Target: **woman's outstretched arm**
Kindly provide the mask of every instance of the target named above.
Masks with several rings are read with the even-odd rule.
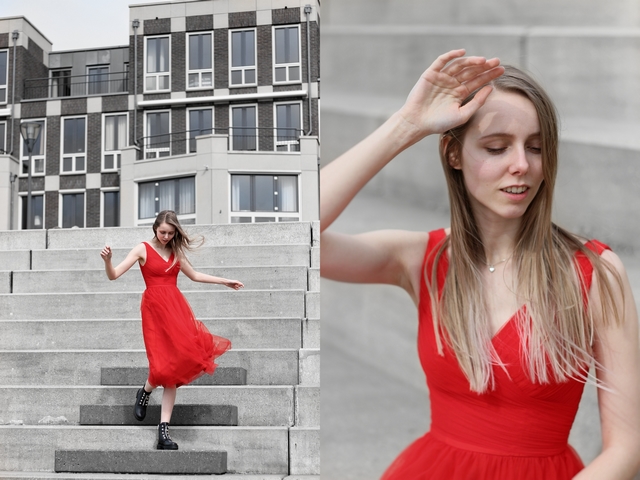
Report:
[[[430,134],[439,134],[467,121],[484,102],[492,90],[487,85],[465,106],[460,105],[470,93],[501,75],[504,71],[497,59],[486,60],[482,57],[464,57],[464,50],[455,50],[442,55],[423,73],[409,95],[405,105],[371,135],[321,170],[321,230],[328,228],[360,190],[388,163],[402,151]],[[345,281],[365,282],[372,281],[407,286],[407,279],[403,271],[406,254],[403,250],[406,246],[413,251],[416,247],[412,241],[408,242],[399,232],[356,236],[340,235],[324,231],[321,243],[321,271],[323,276]]]
[[[616,303],[622,315],[622,321],[620,325],[599,326],[597,339],[594,346],[596,360],[601,366],[597,371],[597,376],[606,389],[598,389],[598,394],[603,446],[601,454],[574,478],[578,480],[596,479],[601,480],[631,480],[640,468],[640,354],[637,310],[627,275],[619,258],[612,251],[604,251],[602,257],[613,265],[622,278],[622,291],[618,287],[617,282],[610,275],[610,281],[615,291]],[[594,284],[591,289],[590,300],[595,312],[599,312],[600,299],[594,275]]]
[[[141,243],[132,249],[121,263],[117,267],[113,267],[111,260],[112,258],[112,251],[110,246],[105,246],[100,254],[105,264],[105,270],[109,280],[114,280],[118,278],[132,267],[138,260],[145,260],[146,256],[146,251],[144,245]]]
[[[218,277],[198,272],[194,269],[188,261],[181,261],[181,270],[187,277],[193,281],[203,283],[218,284],[226,286],[235,290],[245,287],[243,283],[237,280],[232,280],[220,277]]]

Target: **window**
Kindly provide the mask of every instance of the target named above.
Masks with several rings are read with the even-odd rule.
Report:
[[[212,33],[203,33],[201,34],[192,34],[188,35],[188,49],[187,84],[189,89],[204,88],[213,88],[212,47]]]
[[[63,139],[62,144],[62,173],[73,173],[85,171],[86,145],[86,120],[85,117],[63,119],[62,135]]]
[[[152,38],[146,38],[145,71],[145,91],[149,92],[154,91],[166,91],[170,90],[170,41],[169,37],[156,37]]]
[[[147,113],[146,120],[147,125],[146,128],[145,159],[171,156],[170,147],[171,143],[170,130],[170,112],[166,111],[164,112],[159,112]]]
[[[121,160],[121,149],[127,146],[127,114],[115,114],[113,115],[104,115],[104,133],[103,137],[104,141],[103,152],[103,170],[115,170],[120,168]]]
[[[299,138],[301,134],[301,103],[290,103],[288,104],[275,104],[276,122],[276,151],[300,151]]]
[[[189,116],[188,118],[189,122],[188,126],[189,134],[189,152],[191,153],[196,152],[196,141],[195,137],[212,133],[212,127],[213,123],[212,114],[212,109],[193,109],[189,111]]]
[[[139,220],[155,218],[161,210],[171,210],[175,211],[177,215],[190,215],[195,219],[195,177],[180,178],[140,183],[139,186]]]
[[[71,193],[61,194],[61,200],[62,209],[61,213],[62,219],[62,228],[78,227],[83,228],[84,226],[84,192],[80,193]]]
[[[8,153],[6,151],[6,122],[0,122],[0,154]]]
[[[256,57],[255,34],[255,29],[230,32],[231,38],[230,44],[231,52],[231,67],[230,76],[231,74],[230,86],[239,86],[256,85]]]
[[[39,123],[41,126],[40,134],[33,147],[32,156],[31,175],[44,175],[45,171],[45,154],[46,124],[45,120],[24,119],[24,121]],[[27,176],[29,172],[29,154],[26,143],[23,138],[22,145],[20,176]]]
[[[232,118],[231,121],[232,129],[231,133],[232,139],[232,150],[255,151],[257,146],[256,138],[257,134],[256,106],[244,106],[240,107],[231,107],[231,114]]]
[[[106,66],[102,66],[98,67],[89,67],[87,70],[88,94],[92,95],[109,93],[109,68]]]
[[[103,223],[102,227],[115,227],[120,226],[120,191],[103,191],[103,217],[102,215]]]
[[[299,220],[298,205],[298,175],[257,175],[233,174],[231,178],[231,223],[278,222]]]
[[[63,97],[71,96],[71,70],[65,69],[67,70],[57,70],[51,72],[51,98]]]
[[[8,68],[8,50],[1,50],[0,53],[0,104],[7,103],[7,90]]]
[[[301,81],[300,42],[299,26],[288,26],[286,27],[274,27],[274,83],[292,83]]]
[[[32,194],[32,203],[31,207],[32,211],[32,229],[40,229],[44,228],[44,195],[40,193],[38,194]],[[27,195],[21,195],[21,229],[25,230],[28,229],[28,199]]]

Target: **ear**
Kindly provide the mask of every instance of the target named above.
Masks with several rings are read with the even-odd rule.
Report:
[[[452,140],[452,137],[447,135],[442,137],[442,146],[441,144],[442,151],[446,157],[447,162],[451,168],[458,170],[462,169],[461,168],[460,155],[459,149],[454,146],[450,144]]]

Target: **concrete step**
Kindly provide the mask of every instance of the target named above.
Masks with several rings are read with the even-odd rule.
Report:
[[[133,414],[133,405],[81,405],[79,425],[160,425],[161,405],[149,405],[144,420],[138,421]],[[179,404],[174,406],[171,418],[171,426],[193,426],[197,425],[220,426],[238,426],[238,407],[230,405],[207,405]]]
[[[0,294],[5,294],[11,292],[12,278],[12,272],[6,271],[0,271]]]
[[[0,251],[11,250],[23,250],[42,249],[47,248],[47,231],[43,230],[14,230],[12,231],[0,231]]]
[[[99,270],[85,270],[13,271],[13,293],[58,293],[103,292],[142,292],[145,288],[144,280],[139,272],[132,272],[124,275],[115,281],[109,281],[103,269]],[[306,290],[309,282],[306,266],[265,266],[263,267],[235,267],[199,268],[198,271],[207,274],[232,279],[237,279],[243,282],[246,290]],[[178,275],[178,286],[181,290],[202,291],[226,290],[229,288],[222,285],[209,284],[194,282],[184,275]]]
[[[97,450],[154,451],[157,440],[157,427],[145,426],[66,426],[62,425],[48,426],[24,426],[0,426],[0,449],[3,453],[2,458],[2,469],[10,471],[54,471],[55,451],[77,449],[80,444],[87,450]],[[289,431],[288,427],[171,427],[171,435],[182,451],[201,450],[208,448],[227,452],[227,470],[232,473],[289,474]]]
[[[298,475],[311,475],[320,473],[320,431],[319,427],[293,427],[289,429],[289,458],[290,473]]]
[[[311,245],[311,222],[284,222],[282,223],[243,224],[197,225],[186,227],[186,232],[191,236],[203,236],[205,241],[204,246],[225,246],[281,244],[304,244]],[[153,230],[149,227],[116,227],[112,228],[52,229],[47,231],[48,237],[47,248],[53,249],[82,248],[102,248],[105,244],[118,248],[130,248],[143,241],[150,241],[153,237]]]
[[[121,368],[101,368],[101,385],[137,386],[141,385],[146,381],[148,374],[148,368],[144,367],[137,368],[127,367]],[[189,385],[247,385],[247,372],[245,368],[231,367],[217,367],[213,375],[204,375],[193,382]]]
[[[403,0],[401,4],[392,0],[351,0],[347,2],[336,0],[325,0],[322,5],[323,35],[325,26],[340,25],[355,26],[361,24],[452,25],[468,24],[473,25],[524,25],[528,26],[547,25],[567,26],[572,25],[640,26],[640,13],[636,4],[627,0],[614,0],[606,4],[597,0],[583,0],[578,5],[568,1],[542,0],[534,3],[523,1],[505,0],[455,1],[443,2],[436,0]]]
[[[320,407],[321,403],[320,398],[320,386],[307,386],[299,385],[295,387],[295,401],[296,399],[295,424],[298,427],[320,427]]]
[[[50,424],[77,425],[80,421],[80,405],[130,405],[131,410],[135,402],[136,393],[141,384],[137,386],[67,386],[45,385],[8,386],[4,385],[0,389],[0,424],[19,423],[26,425],[41,425]],[[233,405],[238,408],[238,426],[292,426],[295,421],[295,410],[294,387],[290,386],[186,386],[178,389],[176,405],[195,404],[220,404]],[[315,391],[310,387],[300,388],[298,397],[304,426],[319,426],[319,413],[314,410],[319,408],[319,397],[314,400]],[[151,394],[150,405],[161,405],[162,389],[158,389]]]
[[[144,350],[24,350],[8,351],[0,351],[0,385],[100,385],[101,367],[143,367],[149,365]],[[218,358],[217,363],[221,366],[241,367],[247,370],[247,383],[251,385],[298,385],[299,371],[299,351],[292,349],[254,349],[250,350],[233,349]]]
[[[71,349],[144,349],[140,318],[118,320],[86,319],[72,320],[59,319],[49,320],[10,320],[0,321],[0,350]],[[234,348],[244,349],[251,348],[301,348],[301,337],[307,340],[305,347],[319,348],[319,320],[301,320],[297,318],[228,318],[211,319],[199,318],[212,333],[230,339]],[[301,335],[301,323],[305,329]]]
[[[196,269],[203,267],[230,266],[309,265],[309,244],[281,244],[277,245],[250,245],[202,247],[188,255],[189,260]],[[53,249],[40,249],[32,251],[32,268],[36,270],[104,270],[104,263],[100,256],[101,247],[71,249],[67,248]],[[112,262],[115,266],[124,259],[134,245],[123,248],[113,248]],[[139,269],[136,264],[132,269]],[[29,269],[29,267],[24,267],[20,269]]]
[[[118,292],[110,293],[0,294],[0,320],[45,319],[57,318],[70,319],[131,318],[139,314],[141,295],[137,293]],[[238,317],[256,317],[305,318],[304,290],[247,290],[233,291],[228,289],[224,291],[211,291],[205,292],[189,291],[183,292],[196,316],[205,318]]]
[[[204,479],[220,479],[219,475],[194,475],[187,477],[183,475],[156,474],[114,474],[92,473],[71,473],[37,472],[28,471],[22,472],[16,472],[0,471],[0,477],[4,480],[183,480],[191,478]],[[226,473],[223,479],[234,480],[320,480],[320,477],[316,475],[310,476],[299,476],[259,474],[234,474]]]
[[[29,250],[0,250],[0,270],[6,271],[19,270],[28,270],[31,266],[31,255]]]
[[[222,474],[226,472],[227,458],[227,453],[219,451],[121,451],[109,450],[105,451],[87,450],[64,450],[55,452],[55,472],[88,473],[145,473],[158,474],[162,473],[175,474]]]

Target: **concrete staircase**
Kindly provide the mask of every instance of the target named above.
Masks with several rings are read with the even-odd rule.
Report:
[[[217,372],[179,389],[170,434],[181,447],[176,453],[155,451],[161,389],[153,393],[146,421],[138,423],[131,414],[136,392],[145,379],[147,362],[141,333],[139,304],[144,285],[140,273],[132,270],[113,283],[107,280],[98,251],[106,242],[112,246],[116,265],[133,245],[152,236],[150,227],[130,228],[0,232],[0,470],[0,478],[166,478],[186,474],[204,476],[222,474],[241,479],[319,478],[319,236],[317,222],[284,224],[192,226],[188,231],[205,236],[206,244],[189,257],[197,270],[242,280],[246,289],[237,292],[221,287],[194,283],[183,277],[178,284],[197,315],[213,333],[232,339],[233,348],[219,359]]]

